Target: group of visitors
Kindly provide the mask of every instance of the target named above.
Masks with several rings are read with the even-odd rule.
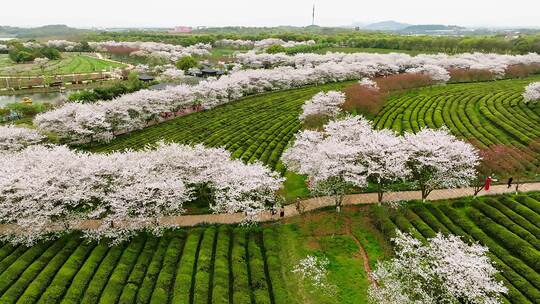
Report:
[[[489,191],[490,187],[491,187],[491,183],[494,181],[496,182],[497,180],[492,178],[491,176],[488,176],[486,179],[484,186],[484,190]],[[513,177],[510,177],[507,182],[507,188],[511,188],[511,187],[513,183]]]

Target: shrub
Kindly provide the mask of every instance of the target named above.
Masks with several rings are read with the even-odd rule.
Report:
[[[506,248],[522,259],[524,262],[537,272],[540,272],[540,254],[533,247],[513,233],[502,227],[490,219],[485,217],[477,210],[472,209],[468,210],[468,214],[480,228],[486,232],[491,237],[497,240]]]
[[[451,77],[450,82],[470,82],[489,81],[495,79],[495,75],[490,71],[486,69],[459,69],[453,68],[455,69],[449,69],[448,71]]]
[[[175,279],[175,271],[182,252],[183,245],[185,240],[183,235],[175,235],[171,240],[165,254],[161,270],[155,284],[150,303],[154,303],[158,304],[163,303],[168,303],[170,296],[172,293],[173,283]]]
[[[267,304],[271,304],[269,287],[266,280],[265,263],[261,249],[257,243],[256,236],[257,238],[256,232],[251,231],[248,236],[248,243],[249,265],[250,269],[249,273],[250,277],[250,284],[256,303]]]
[[[137,259],[137,261],[125,283],[124,288],[121,295],[119,299],[119,303],[134,303],[136,299],[137,291],[139,287],[142,283],[146,274],[149,264],[151,263],[152,257],[157,248],[159,242],[158,238],[151,236],[147,236],[146,242],[142,251]]]
[[[152,260],[148,267],[142,283],[137,294],[137,299],[136,303],[149,303],[152,296],[152,293],[161,269],[165,253],[169,245],[171,239],[170,234],[166,234],[160,238],[158,246],[152,258]]]
[[[191,56],[185,56],[179,59],[176,63],[176,67],[179,69],[185,71],[183,72],[187,72],[189,69],[197,67],[199,63],[198,62],[196,59]]]
[[[369,116],[367,117],[377,115],[382,108],[386,97],[387,93],[372,89],[358,83],[345,88],[346,100],[343,105],[343,109],[350,112],[355,112],[361,114]]]
[[[214,265],[213,274],[212,299],[212,304],[224,304],[229,303],[229,260],[230,238],[231,232],[229,227],[225,225],[219,227],[218,231]]]
[[[92,250],[88,258],[77,272],[63,299],[62,303],[79,303],[84,294],[87,287],[97,269],[102,261],[106,256],[109,251],[109,247],[103,244],[99,244]]]
[[[213,248],[216,235],[216,227],[210,227],[205,230],[198,254],[196,272],[194,276],[195,281],[194,286],[193,303],[198,304],[206,304],[211,296],[210,289],[210,277],[213,270],[212,260]]]
[[[58,300],[66,289],[65,285],[68,281],[61,282],[57,277],[61,275],[65,275],[66,271],[70,271],[68,276],[76,275],[74,270],[66,270],[66,266],[70,266],[69,264],[65,264],[68,259],[73,262],[71,258],[75,255],[79,255],[79,259],[78,263],[82,263],[81,257],[85,257],[84,249],[88,249],[88,246],[78,246],[81,242],[80,238],[76,237],[70,239],[63,249],[56,254],[45,266],[36,277],[28,277],[26,283],[24,274],[19,279],[1,298],[13,303],[17,302],[22,303],[35,303],[41,296],[45,301]],[[54,277],[57,283],[65,284],[61,287],[53,285],[49,286]],[[43,292],[51,290],[49,294]],[[26,275],[29,269],[25,273]]]
[[[251,303],[251,293],[249,285],[248,268],[247,270],[248,260],[246,253],[246,237],[247,235],[245,230],[241,228],[235,228],[233,235],[233,245],[231,261],[232,266],[233,278],[232,286],[233,292],[233,303],[238,304],[247,304]]]
[[[145,244],[145,238],[139,237],[129,243],[128,247],[124,251],[120,259],[116,265],[102,293],[100,300],[107,303],[116,303],[120,297],[125,283],[137,260]]]
[[[195,274],[193,271],[196,262],[198,245],[204,229],[193,229],[188,234],[180,262],[180,265],[177,270],[176,277],[172,299],[172,303],[189,304],[191,296],[190,295],[191,288]]]
[[[125,248],[125,245],[119,245],[112,248],[108,253],[104,260],[102,261],[91,280],[82,298],[81,303],[95,303],[99,302],[103,290],[108,281],[110,276],[119,260]]]

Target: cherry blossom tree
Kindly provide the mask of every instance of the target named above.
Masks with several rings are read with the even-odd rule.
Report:
[[[106,141],[118,134],[143,128],[151,121],[155,122],[162,113],[174,113],[192,108],[207,109],[253,94],[269,91],[289,89],[302,86],[398,74],[407,71],[424,72],[437,81],[446,81],[448,77],[446,70],[453,68],[479,68],[482,63],[486,69],[504,71],[510,65],[540,63],[540,55],[532,54],[515,56],[486,54],[434,55],[421,55],[413,57],[405,54],[371,54],[361,53],[353,54],[331,53],[326,55],[312,54],[299,54],[295,56],[264,54],[269,63],[273,60],[284,61],[286,65],[272,69],[239,70],[218,79],[208,79],[194,86],[183,85],[173,86],[161,91],[142,90],[134,93],[124,95],[114,100],[98,102],[91,105],[83,104],[69,104],[54,110],[37,115],[34,123],[43,133],[52,133],[67,142],[87,142],[95,140]],[[169,54],[176,51],[177,46],[148,43],[105,43],[93,43],[94,47],[120,45],[146,49],[140,51],[154,53],[155,56],[176,57]],[[248,54],[239,61],[244,62],[261,62],[258,54]],[[204,46],[192,47],[206,50]]]
[[[399,181],[405,180],[410,176],[411,172],[407,165],[410,156],[403,137],[398,136],[389,130],[378,130],[373,132],[362,140],[357,143],[360,145],[360,151],[357,158],[358,162],[364,165],[367,170],[366,174],[368,182],[377,185],[378,201],[382,203],[384,192],[389,191],[389,186]]]
[[[377,83],[371,79],[364,77],[358,82],[359,84],[360,85],[369,89],[376,90],[374,91],[379,91],[379,88]]]
[[[404,138],[404,142],[409,155],[407,166],[410,171],[412,180],[420,188],[423,201],[435,188],[452,188],[468,186],[472,180],[476,178],[476,169],[480,159],[478,153],[474,147],[470,144],[459,140],[449,133],[448,129],[444,129],[435,130],[426,128],[415,134],[411,133],[405,133]]]
[[[308,283],[317,289],[321,289],[330,293],[334,292],[335,286],[328,282],[328,268],[330,261],[325,257],[320,257],[312,255],[309,255],[299,261],[297,265],[293,268],[292,272],[299,274],[302,280]]]
[[[535,82],[530,84],[525,88],[525,92],[523,93],[523,97],[526,103],[530,103],[532,102],[539,101],[540,99],[540,82]]]
[[[221,149],[160,143],[154,150],[149,148],[136,152],[130,151],[107,154],[95,154],[73,151],[64,146],[49,147],[38,145],[31,146],[22,151],[4,153],[0,159],[0,218],[3,224],[13,224],[12,229],[3,230],[6,239],[29,244],[46,237],[53,231],[74,229],[81,221],[89,219],[101,220],[101,226],[85,233],[94,238],[111,238],[118,241],[130,236],[135,230],[163,227],[160,219],[166,216],[184,213],[183,205],[197,198],[200,185],[208,186],[212,194],[208,201],[213,212],[226,213],[244,212],[247,220],[255,220],[258,214],[274,203],[275,193],[281,186],[282,178],[259,163],[246,165],[239,160],[231,160],[230,153]]]
[[[449,81],[450,79],[450,75],[448,71],[444,68],[440,66],[434,65],[423,65],[423,66],[407,69],[406,73],[416,73],[423,74],[428,76],[434,81],[438,83],[445,83]]]
[[[407,234],[397,231],[397,236],[393,241],[395,245],[395,257],[387,261],[379,262],[372,275],[378,284],[370,286],[369,293],[370,302],[376,304],[455,303],[489,304],[502,303],[501,295],[507,292],[507,288],[500,282],[494,279],[498,272],[488,256],[488,248],[477,244],[467,244],[458,237],[453,235],[445,236],[439,233],[425,244]]]
[[[330,117],[336,117],[341,111],[341,107],[345,101],[345,95],[343,92],[333,91],[327,92],[321,92],[317,94],[309,100],[302,106],[303,112],[300,116],[300,120],[303,120],[307,117],[311,115],[322,115]]]
[[[355,187],[362,188],[367,185],[367,167],[358,161],[359,149],[357,142],[372,134],[371,124],[361,116],[347,117],[341,120],[333,121],[325,125],[322,132],[306,130],[297,134],[294,144],[283,154],[282,161],[289,169],[308,176],[308,186],[314,193],[333,196],[335,200],[336,209],[340,210],[343,199],[348,189]]]
[[[27,128],[12,126],[14,125],[9,125],[5,126],[0,126],[0,152],[13,151],[18,151],[23,149],[31,145],[37,144],[43,141],[45,137],[35,130]]]

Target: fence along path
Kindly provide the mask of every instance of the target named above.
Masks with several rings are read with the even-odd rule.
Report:
[[[233,214],[213,214],[191,215],[167,216],[159,219],[159,222],[164,225],[172,225],[180,227],[190,227],[202,224],[237,224],[242,222],[245,214],[239,213]],[[451,199],[472,196],[474,189],[470,188],[444,189],[435,190],[428,196],[429,200],[438,200]],[[333,197],[316,197],[300,201],[300,208],[302,212],[315,210],[335,205]],[[377,193],[363,193],[359,194],[346,195],[343,201],[343,205],[361,205],[374,204],[378,203]],[[383,202],[421,200],[421,191],[399,191],[385,193]],[[514,193],[516,192],[515,185],[508,189],[507,185],[492,185],[489,191],[482,190],[477,196],[481,196]],[[96,229],[101,226],[101,220],[87,220],[81,222],[79,225],[73,228],[81,230]],[[540,191],[540,182],[526,183],[519,185],[519,193],[527,192]],[[270,211],[266,211],[258,216],[258,221],[263,222],[275,221],[281,219],[279,213],[272,215]],[[284,207],[286,218],[299,215],[296,204],[291,204]],[[5,224],[0,226],[0,232],[7,228],[11,229],[15,228],[13,225]],[[115,223],[115,225],[121,225],[121,223]],[[61,230],[62,226],[57,228]]]

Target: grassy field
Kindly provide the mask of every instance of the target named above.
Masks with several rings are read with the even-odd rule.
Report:
[[[72,53],[62,53],[62,59],[49,61],[44,67],[43,69],[38,65],[33,63],[19,64],[12,62],[7,55],[0,54],[0,76],[37,76],[45,74],[46,75],[57,75],[79,73],[85,73],[98,72],[112,68],[123,67],[123,64],[103,60],[87,55],[83,55]]]
[[[537,303],[540,298],[540,193],[534,193],[529,195],[512,195],[464,199],[451,202],[443,201],[433,204],[413,203],[404,208],[396,210],[380,207],[374,207],[375,221],[380,229],[389,238],[393,236],[396,228],[410,232],[421,241],[434,236],[436,232],[459,235],[470,241],[476,241],[490,248],[490,256],[502,274],[499,278],[510,289],[506,299],[506,303]]]
[[[367,244],[367,249],[373,261],[385,255],[384,238],[365,218],[366,209],[348,208],[337,218],[334,212],[321,212],[290,220],[282,225],[273,224],[263,227],[243,228],[227,226],[212,226],[166,232],[160,237],[141,234],[130,242],[113,247],[93,242],[84,242],[73,235],[63,237],[57,240],[40,243],[30,248],[6,244],[0,247],[0,303],[7,303],[236,303],[299,303],[365,303],[367,280],[353,235]],[[329,282],[337,287],[335,294],[328,294],[320,290],[316,290],[290,271],[303,258],[308,254],[324,256],[330,260],[329,271]]]
[[[470,141],[480,149],[500,158],[491,162],[504,162],[504,168],[494,168],[495,171],[506,171],[527,172],[533,175],[538,173],[540,162],[540,109],[525,104],[521,95],[526,85],[531,82],[540,80],[539,76],[519,80],[507,80],[478,83],[454,84],[445,86],[424,88],[416,90],[390,98],[382,110],[373,121],[378,128],[389,128],[398,132],[409,131],[416,132],[424,127],[437,128],[445,126],[456,136]]]

